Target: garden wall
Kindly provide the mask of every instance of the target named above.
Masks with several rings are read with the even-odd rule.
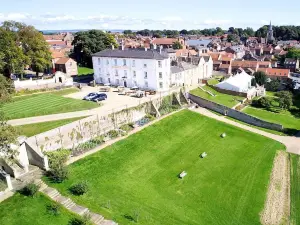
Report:
[[[283,130],[283,126],[282,125],[268,122],[255,117],[225,106],[202,98],[198,96],[188,93],[188,98],[199,105],[200,106],[215,111],[219,113],[233,118],[252,125],[273,130],[281,131]]]
[[[143,118],[148,112],[148,104],[142,104],[142,105],[112,113],[106,116],[102,116],[94,115],[51,130],[37,135],[29,138],[25,141],[32,147],[30,148],[36,149],[42,152],[54,151],[61,148],[65,148],[68,149],[73,148],[95,137],[106,134],[108,132],[115,129],[118,129],[121,125],[130,123],[135,122]]]

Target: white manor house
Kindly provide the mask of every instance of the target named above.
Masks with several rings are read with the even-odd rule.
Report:
[[[94,76],[95,82],[98,84],[107,84],[132,88],[133,87],[137,87],[141,89],[145,89],[159,91],[166,91],[175,86],[187,86],[196,85],[201,82],[202,79],[211,77],[213,68],[213,62],[210,56],[201,56],[201,55],[190,57],[181,57],[171,60],[174,52],[170,51],[170,49],[167,51],[161,47],[157,49],[155,45],[154,48],[150,49],[145,48],[139,49],[125,49],[122,47],[119,49],[107,49],[93,55],[92,60],[93,60]]]

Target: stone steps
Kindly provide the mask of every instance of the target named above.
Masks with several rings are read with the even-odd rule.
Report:
[[[98,214],[90,212],[89,215],[91,217],[91,221],[96,225],[102,225],[101,223],[104,219],[104,217]]]
[[[119,225],[113,221],[109,220],[105,220],[103,216],[102,215],[91,212],[90,212],[88,208],[78,205],[71,200],[71,199],[61,195],[56,189],[49,187],[41,180],[35,180],[34,183],[40,186],[40,191],[50,197],[50,198],[64,206],[67,209],[81,216],[83,216],[86,214],[90,216],[91,218],[91,222],[96,225]]]

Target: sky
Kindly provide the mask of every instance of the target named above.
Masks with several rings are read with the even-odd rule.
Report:
[[[300,0],[291,0],[286,4],[279,4],[279,1],[269,0],[262,1],[258,0],[245,1],[237,0],[212,0],[214,1],[194,0],[183,1],[175,0],[151,0],[149,1],[137,0],[52,0],[48,1],[44,0],[0,0],[0,21],[13,20],[23,22],[32,25],[41,30],[91,29],[101,29],[105,30],[124,29],[138,30],[143,29],[199,29],[220,27],[227,30],[230,26],[243,28],[252,27],[255,29],[267,24],[271,21],[273,25],[300,25]]]

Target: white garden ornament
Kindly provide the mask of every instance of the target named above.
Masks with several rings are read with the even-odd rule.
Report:
[[[187,175],[187,172],[183,171],[182,171],[179,176],[181,179]]]
[[[222,133],[221,136],[223,138],[225,138],[226,137],[226,133]]]

